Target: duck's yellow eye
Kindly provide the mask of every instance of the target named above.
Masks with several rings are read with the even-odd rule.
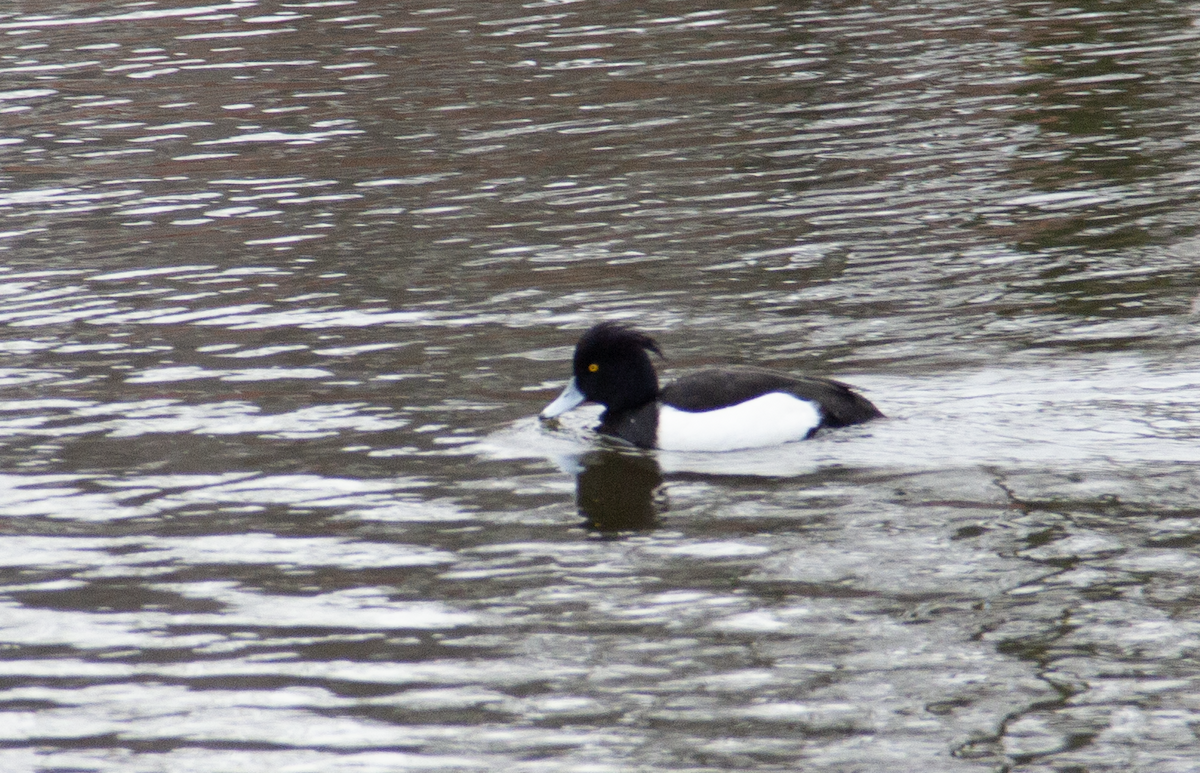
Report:
[[[589,372],[594,373],[598,371],[599,367],[597,363],[589,364],[588,369]]]

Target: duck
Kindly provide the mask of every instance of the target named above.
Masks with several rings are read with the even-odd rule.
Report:
[[[574,349],[572,377],[558,397],[541,411],[540,418],[547,423],[587,401],[604,406],[597,432],[641,448],[674,451],[728,451],[773,446],[810,438],[820,429],[854,425],[884,417],[880,410],[848,384],[821,377],[799,376],[757,367],[727,367],[707,369],[687,374],[660,388],[651,353],[664,357],[656,339],[622,323],[603,321],[584,332]]]

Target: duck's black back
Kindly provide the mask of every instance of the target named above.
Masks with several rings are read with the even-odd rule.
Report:
[[[737,404],[771,392],[783,392],[819,404],[823,417],[822,426],[837,427],[861,423],[884,416],[871,402],[857,393],[848,385],[834,380],[815,377],[794,376],[769,370],[752,368],[732,368],[700,371],[682,377],[663,388],[659,398],[661,402],[684,411],[697,412],[713,410]]]

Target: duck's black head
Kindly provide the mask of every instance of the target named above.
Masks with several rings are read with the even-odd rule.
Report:
[[[613,322],[602,322],[589,329],[581,338],[576,347],[573,360],[574,376],[577,388],[588,400],[601,404],[613,412],[638,407],[655,399],[659,393],[656,372],[649,356],[649,351],[661,355],[658,345],[650,336]]]
[[[648,352],[662,355],[658,345],[651,337],[614,322],[602,322],[589,329],[580,339],[575,349],[573,361],[573,378],[558,398],[542,412],[542,418],[553,418],[587,400],[604,405],[608,411],[618,412],[642,406],[654,400],[658,394],[657,376]]]

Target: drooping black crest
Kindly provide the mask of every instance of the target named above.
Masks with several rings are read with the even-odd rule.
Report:
[[[639,350],[651,351],[660,356],[664,356],[656,341],[648,335],[617,322],[605,321],[597,324],[584,333],[577,345],[575,355],[576,364],[580,361],[581,354],[585,355],[600,352],[620,353],[626,355],[634,354]]]

